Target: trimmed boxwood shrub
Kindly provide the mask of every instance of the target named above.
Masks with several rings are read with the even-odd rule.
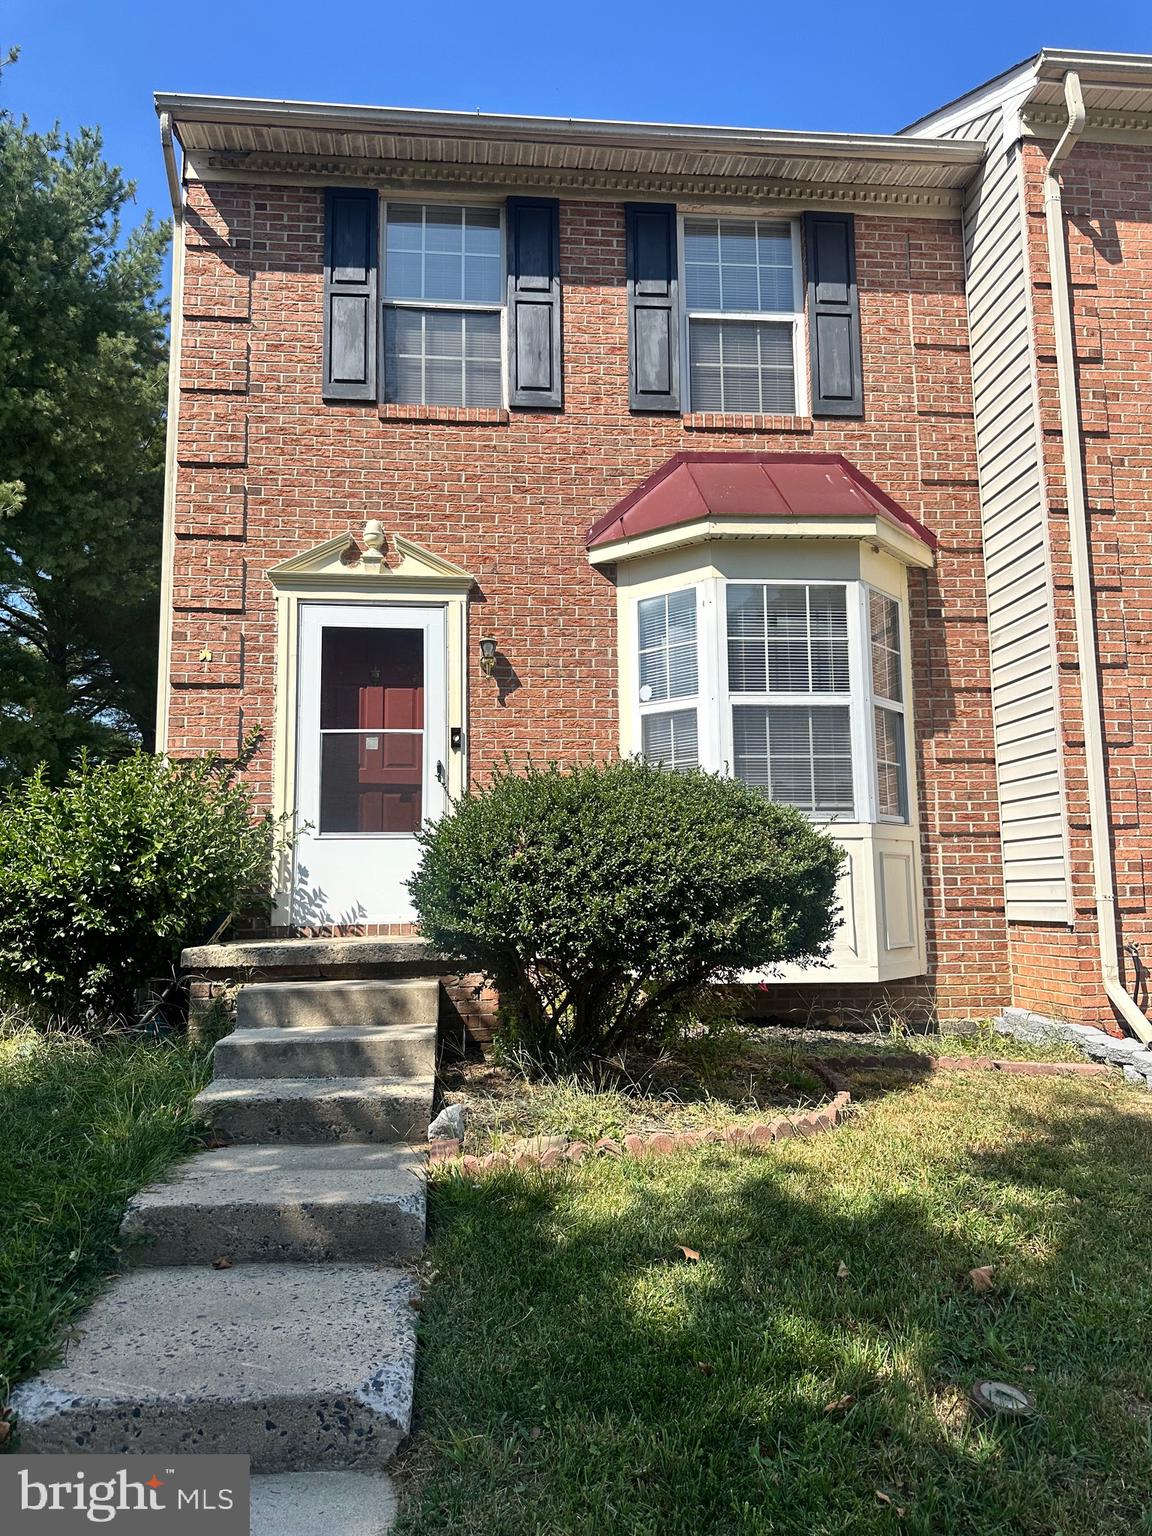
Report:
[[[669,773],[635,758],[563,769],[554,765],[496,772],[489,784],[464,796],[441,821],[421,831],[422,861],[409,886],[425,937],[487,976],[500,991],[503,1028],[534,1062],[587,1061],[660,1036],[707,983],[730,980],[741,970],[817,961],[827,953],[838,913],[834,890],[843,852],[792,808],[776,805],[734,779],[703,772]]]
[[[202,939],[219,920],[267,897],[271,879],[272,829],[269,819],[255,817],[248,790],[234,781],[232,766],[208,758],[180,763],[140,754],[115,763],[80,763],[60,786],[47,783],[42,770],[0,796],[0,992],[39,1015],[72,1025],[130,1014],[138,985],[171,969],[185,944]]]

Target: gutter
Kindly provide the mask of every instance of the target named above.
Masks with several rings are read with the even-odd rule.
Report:
[[[170,304],[170,352],[167,409],[165,467],[163,499],[163,523],[155,750],[159,755],[168,752],[169,688],[172,643],[172,607],[175,545],[175,514],[184,274],[184,203],[182,186],[176,162],[171,113],[160,113],[160,137],[173,215],[171,299]]]
[[[404,134],[589,145],[610,148],[705,150],[875,160],[973,169],[982,161],[980,146],[962,140],[837,133],[812,133],[754,128],[514,115],[157,92],[154,99],[161,114],[189,122]]]
[[[1085,494],[1080,414],[1078,404],[1067,248],[1060,173],[1084,129],[1085,111],[1079,75],[1070,68],[1063,79],[1068,122],[1046,166],[1043,198],[1053,302],[1059,405],[1069,526],[1074,615],[1084,728],[1088,802],[1101,974],[1107,996],[1129,1029],[1145,1044],[1152,1044],[1152,1024],[1123,986],[1118,935],[1101,702],[1101,682],[1091,577],[1089,520]]]

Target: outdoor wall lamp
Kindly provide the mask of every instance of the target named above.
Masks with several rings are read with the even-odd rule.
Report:
[[[481,657],[480,664],[481,670],[486,677],[491,677],[495,670],[497,651],[497,641],[493,639],[481,639],[479,645]]]

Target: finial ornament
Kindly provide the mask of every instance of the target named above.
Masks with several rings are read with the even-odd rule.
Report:
[[[377,568],[382,564],[384,556],[385,535],[382,522],[376,518],[366,521],[363,532],[363,548],[362,561],[365,567]]]

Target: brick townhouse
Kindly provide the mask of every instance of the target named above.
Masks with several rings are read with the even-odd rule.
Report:
[[[262,803],[301,828],[281,875],[274,924],[284,932],[407,933],[415,829],[497,761],[630,754],[731,772],[828,825],[847,850],[840,928],[829,966],[769,978],[759,1011],[893,1007],[954,1018],[989,1016],[1007,1005],[1143,1032],[1140,953],[1151,954],[1152,536],[1152,58],[1044,52],[895,136],[688,127],[160,95],[157,102],[177,221],[159,741],[171,754],[234,753],[251,730],[263,732],[249,775]]]

